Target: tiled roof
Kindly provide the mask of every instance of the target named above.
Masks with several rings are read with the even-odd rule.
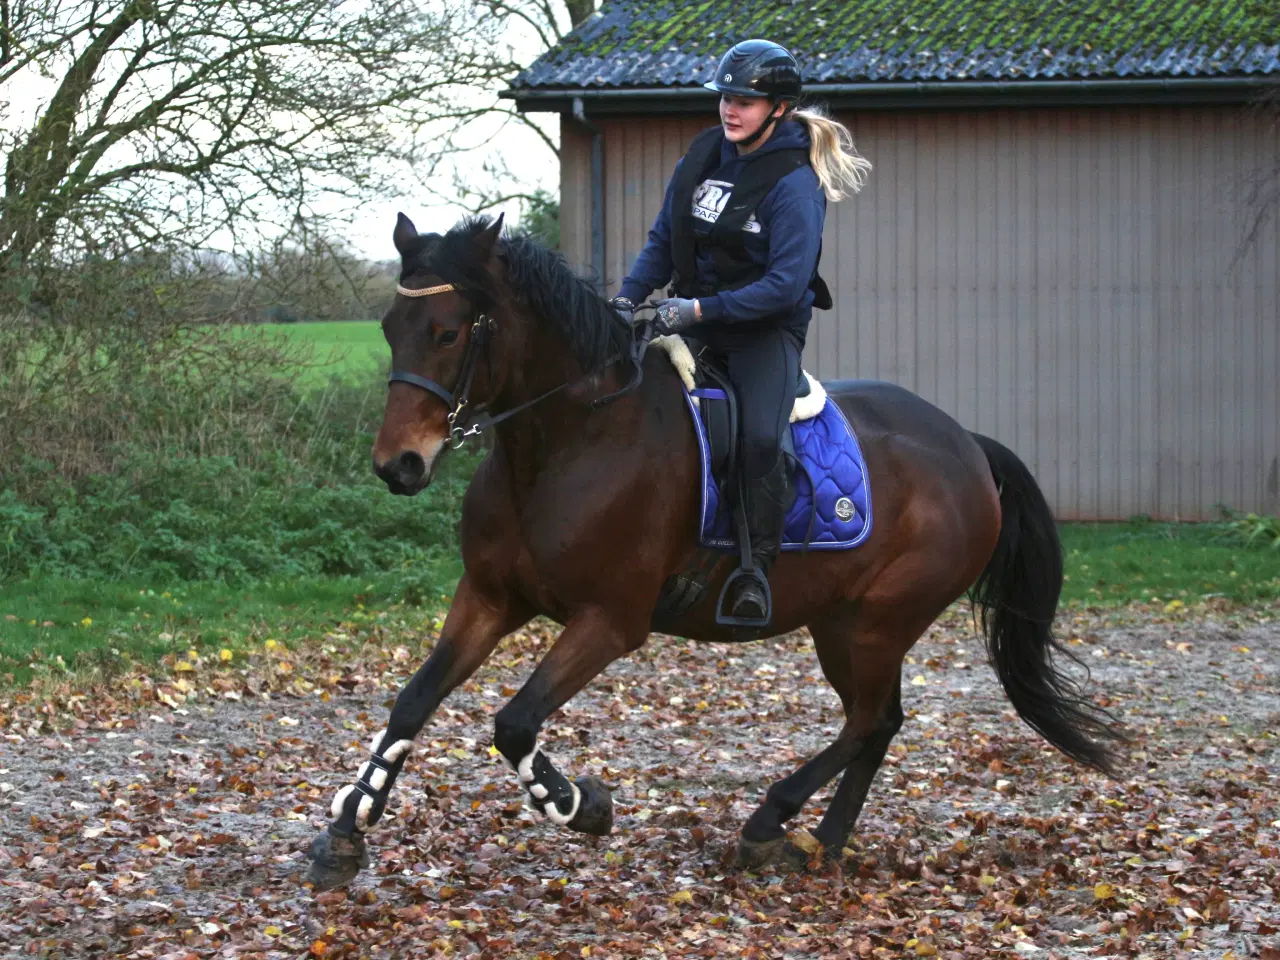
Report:
[[[733,42],[757,36],[784,44],[798,57],[805,83],[879,81],[1190,77],[1280,73],[1280,0],[701,0],[606,0],[604,8],[513,80],[513,89],[692,86],[710,78],[718,58]]]

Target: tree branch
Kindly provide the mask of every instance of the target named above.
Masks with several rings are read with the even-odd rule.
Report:
[[[548,23],[540,23],[523,10],[500,0],[484,0],[485,5],[496,14],[500,13],[515,17],[521,20],[531,27],[537,34],[544,48],[549,49],[559,37],[559,33],[555,25],[554,17],[549,17],[550,34],[548,34]]]
[[[27,257],[62,246],[120,251],[137,243],[208,236],[218,229],[264,231],[293,211],[313,209],[323,198],[345,202],[402,189],[412,164],[436,177],[461,158],[485,153],[496,136],[517,120],[555,155],[556,139],[533,120],[490,98],[491,85],[519,69],[495,41],[508,26],[531,28],[544,45],[560,35],[550,0],[366,0],[356,7],[323,0],[33,0],[39,15],[24,14],[21,2],[0,0],[0,70],[11,71],[19,60],[47,72],[61,66],[61,82],[8,155],[0,215],[0,253]],[[499,119],[498,133],[468,146],[486,116]],[[532,195],[522,186],[510,193],[516,199]]]

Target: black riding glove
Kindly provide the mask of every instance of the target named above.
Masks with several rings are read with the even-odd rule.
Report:
[[[628,326],[634,325],[634,314],[636,307],[629,299],[619,296],[611,299],[607,301],[609,305],[613,307],[622,321]]]
[[[688,328],[699,322],[696,312],[696,300],[683,298],[670,298],[659,301],[655,304],[656,309],[655,328],[663,334],[675,334]]]

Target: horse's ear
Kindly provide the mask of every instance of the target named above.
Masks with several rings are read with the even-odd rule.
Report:
[[[397,222],[393,234],[393,241],[397,250],[402,256],[406,256],[411,251],[411,242],[419,236],[414,224],[404,213],[398,213]]]
[[[505,213],[500,213],[497,217],[476,239],[486,258],[492,255],[502,230]]]

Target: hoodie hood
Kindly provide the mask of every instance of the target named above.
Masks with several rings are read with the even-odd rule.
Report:
[[[722,166],[734,161],[748,163],[757,158],[777,150],[799,148],[807,150],[810,145],[810,139],[806,127],[798,121],[792,119],[777,123],[769,138],[755,150],[745,155],[739,155],[735,145],[726,138],[722,139],[720,161]]]

